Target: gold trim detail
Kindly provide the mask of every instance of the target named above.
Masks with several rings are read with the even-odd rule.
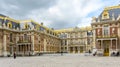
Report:
[[[7,25],[8,28],[12,28],[12,23],[10,22],[8,22]]]
[[[102,14],[102,19],[109,19],[109,15],[108,10],[104,10]]]

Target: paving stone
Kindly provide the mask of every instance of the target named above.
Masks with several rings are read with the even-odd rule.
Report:
[[[50,56],[46,55],[48,56],[41,56],[25,57],[18,57],[15,59],[12,58],[14,57],[11,57],[7,58],[9,57],[3,58],[1,56],[0,61],[0,67],[119,67],[120,65],[120,57],[98,57],[88,56],[72,55],[67,55],[59,56],[61,55],[56,56],[58,55],[52,56],[54,55]]]

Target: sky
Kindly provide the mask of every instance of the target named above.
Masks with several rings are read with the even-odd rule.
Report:
[[[90,26],[91,21],[93,16],[95,17],[99,16],[101,12],[102,12],[104,8],[109,6],[118,5],[120,2],[119,0],[0,0],[0,14],[3,14],[12,18],[19,20],[27,20],[31,19],[39,23],[43,22],[44,25],[50,28],[59,29],[70,28],[77,27],[81,27]]]

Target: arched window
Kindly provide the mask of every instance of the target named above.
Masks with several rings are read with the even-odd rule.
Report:
[[[27,40],[27,34],[24,34],[24,39]]]
[[[109,19],[109,15],[108,10],[104,10],[103,14],[102,15],[102,19]]]
[[[12,42],[12,33],[10,33],[10,42]]]
[[[28,29],[29,25],[27,24],[25,24],[25,29]]]

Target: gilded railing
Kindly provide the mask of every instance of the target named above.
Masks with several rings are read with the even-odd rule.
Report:
[[[98,38],[111,38],[118,37],[118,35],[108,35],[104,36],[95,36]]]
[[[31,43],[31,41],[29,40],[22,40],[24,41],[20,40],[16,43]]]

